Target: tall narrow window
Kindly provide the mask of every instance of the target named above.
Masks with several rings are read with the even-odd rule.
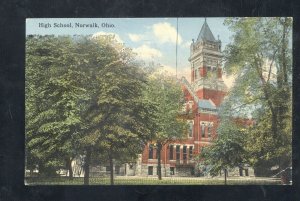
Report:
[[[183,146],[183,160],[187,160],[187,146]]]
[[[149,144],[149,159],[153,159],[153,145],[151,144]]]
[[[189,128],[188,133],[189,137],[193,137],[193,123],[191,120],[189,123]]]
[[[204,137],[205,137],[205,124],[203,123],[201,123],[201,136]]]
[[[180,160],[180,145],[177,145],[176,148],[176,160]]]
[[[212,127],[211,122],[208,126],[208,137],[211,137],[211,133]]]
[[[189,149],[189,159],[192,159],[193,157],[193,146],[190,146]]]
[[[174,146],[172,145],[170,145],[169,148],[169,160],[173,160],[173,150]]]

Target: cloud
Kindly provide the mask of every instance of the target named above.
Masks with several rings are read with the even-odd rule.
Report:
[[[176,39],[177,33],[176,29],[169,23],[165,22],[161,23],[159,23],[152,25],[152,30],[154,35],[158,40],[159,42],[164,43],[168,43],[168,42],[172,43],[176,43]],[[182,39],[179,33],[178,36],[178,44],[181,44],[182,40]]]
[[[141,34],[131,34],[129,33],[128,35],[131,41],[136,42],[140,41],[145,37]]]
[[[116,40],[116,41],[120,43],[124,43],[120,36],[118,34],[110,32],[101,32],[103,31],[95,33],[92,35],[92,38],[96,38],[100,36],[113,36]]]
[[[158,50],[154,48],[152,48],[147,45],[143,45],[137,48],[133,48],[133,52],[137,53],[139,58],[146,60],[152,59],[156,57],[162,57],[162,53]]]

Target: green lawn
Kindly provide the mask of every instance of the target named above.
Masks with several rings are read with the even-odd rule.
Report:
[[[155,177],[115,177],[115,185],[224,185],[224,178],[191,178],[181,177],[183,178],[175,177],[168,177],[164,178],[160,181]],[[83,178],[74,178],[72,181],[65,177],[49,178],[41,178],[35,177],[37,178],[26,178],[25,180],[27,185],[83,185]],[[281,184],[280,180],[276,179],[264,178],[250,178],[244,177],[246,178],[228,178],[227,183],[229,185],[279,185]],[[106,177],[104,178],[90,178],[90,185],[110,185],[110,179]]]

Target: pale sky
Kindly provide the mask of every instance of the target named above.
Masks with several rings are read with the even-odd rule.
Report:
[[[26,20],[26,35],[32,34],[47,35],[51,34],[58,35],[89,35],[98,34],[102,35],[109,34],[114,34],[116,39],[120,42],[124,43],[124,45],[131,48],[138,56],[138,58],[146,62],[153,62],[161,64],[165,70],[174,75],[176,71],[176,46],[177,24],[177,18],[33,18]],[[192,39],[196,40],[204,22],[204,18],[178,18],[178,39],[177,74],[178,78],[185,76],[190,82],[190,64],[188,60],[190,53],[190,46]],[[229,42],[233,33],[229,31],[227,27],[223,25],[224,18],[207,18],[207,22],[216,40],[218,36],[222,43],[222,51]],[[95,23],[99,26],[92,28],[82,27],[76,27],[76,23],[87,24]],[[234,79],[229,77],[223,76],[224,81],[229,88],[231,86]],[[71,24],[72,27],[54,27],[55,23],[60,23],[68,25]],[[41,26],[49,23],[52,27]]]

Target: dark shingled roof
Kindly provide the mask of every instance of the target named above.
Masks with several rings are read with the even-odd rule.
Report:
[[[204,41],[204,40],[208,41],[212,41],[212,42],[216,41],[206,21],[206,18],[205,21],[198,36],[197,41],[197,42],[200,41]]]

